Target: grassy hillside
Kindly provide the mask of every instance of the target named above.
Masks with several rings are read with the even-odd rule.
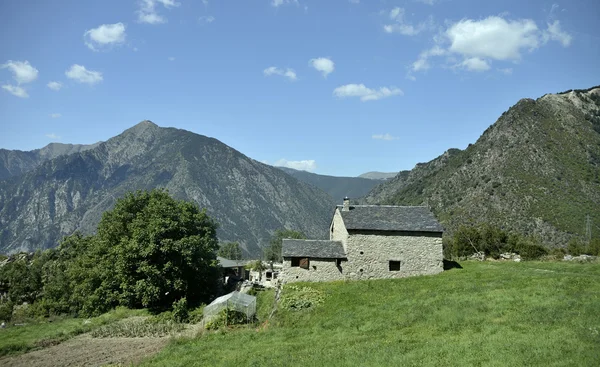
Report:
[[[395,280],[382,280],[309,284],[325,294],[324,303],[309,311],[290,311],[283,309],[267,324],[258,329],[242,329],[216,332],[194,339],[182,339],[173,343],[160,354],[145,363],[149,366],[215,366],[271,366],[294,365],[328,366],[449,365],[481,365],[504,366],[512,365],[583,366],[598,365],[600,358],[600,264],[525,262],[465,262],[462,269],[454,269],[435,276],[426,276]]]

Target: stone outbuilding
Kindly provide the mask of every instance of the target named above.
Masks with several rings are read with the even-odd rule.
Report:
[[[349,205],[349,199],[344,199],[344,205],[336,207],[330,226],[330,240],[284,240],[282,245],[283,269],[281,276],[282,282],[309,281],[327,281],[353,279],[397,278],[417,275],[436,274],[443,271],[442,235],[444,230],[427,207],[419,206]]]

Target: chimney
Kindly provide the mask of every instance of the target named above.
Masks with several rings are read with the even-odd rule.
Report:
[[[344,197],[343,202],[343,206],[342,211],[349,211],[350,209],[350,199],[348,197]]]

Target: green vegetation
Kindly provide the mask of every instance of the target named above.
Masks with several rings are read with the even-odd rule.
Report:
[[[42,348],[59,343],[76,335],[88,332],[123,319],[134,316],[143,316],[148,314],[145,310],[130,310],[121,307],[97,317],[88,319],[76,318],[52,318],[41,321],[29,320],[27,324],[20,326],[10,326],[0,331],[0,357],[9,354],[22,353],[29,350]]]
[[[282,262],[282,243],[283,239],[306,239],[306,236],[302,233],[297,231],[286,229],[280,229],[276,230],[271,239],[269,245],[265,250],[265,260],[269,261],[278,262]]]
[[[242,260],[242,251],[239,245],[239,243],[235,242],[226,242],[228,243],[221,244],[217,253],[218,256],[228,259],[233,260]]]
[[[448,259],[458,259],[467,257],[475,253],[484,253],[486,256],[498,259],[502,253],[517,253],[525,260],[534,260],[548,254],[548,250],[544,247],[534,238],[528,238],[516,233],[508,233],[496,227],[486,224],[475,226],[466,226],[462,225],[453,233],[452,237],[444,239],[444,256]]]
[[[315,366],[462,365],[520,366],[524,365],[577,366],[596,365],[600,357],[600,263],[583,264],[560,262],[466,262],[461,263],[464,269],[454,269],[438,275],[392,280],[299,284],[298,287],[309,287],[325,294],[322,305],[296,312],[281,307],[269,324],[257,329],[236,329],[207,334],[195,339],[176,341],[144,364],[148,366],[188,365],[193,366],[275,366],[298,364]]]
[[[172,309],[174,321],[183,322],[189,318],[188,308],[213,299],[218,292],[219,270],[216,264],[216,252],[218,245],[216,237],[216,223],[191,203],[173,200],[165,190],[155,190],[148,192],[138,191],[118,200],[113,210],[104,213],[95,236],[84,236],[77,234],[64,238],[58,248],[35,254],[32,258],[26,254],[18,255],[15,260],[0,268],[0,291],[8,291],[8,298],[0,302],[0,315],[4,320],[56,315],[95,316],[121,305],[131,309],[149,308],[154,313]],[[24,302],[29,303],[27,307],[18,306]]]

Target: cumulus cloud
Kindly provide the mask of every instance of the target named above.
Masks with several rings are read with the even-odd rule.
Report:
[[[37,69],[31,65],[28,61],[16,61],[8,60],[5,64],[0,65],[0,69],[8,69],[13,74],[13,78],[17,83],[17,85],[5,84],[1,88],[16,96],[22,98],[28,98],[29,96],[26,90],[22,85],[33,82],[37,78],[39,73]]]
[[[481,20],[465,19],[449,25],[446,30],[435,36],[436,45],[432,49],[422,52],[419,57],[410,67],[411,72],[423,71],[431,68],[430,58],[434,56],[461,56],[463,60],[452,67],[460,67],[470,71],[486,71],[491,69],[492,60],[516,62],[520,61],[525,52],[531,52],[550,41],[557,41],[564,47],[569,46],[572,40],[572,36],[562,30],[559,21],[555,20],[549,23],[546,30],[541,30],[533,20],[529,19],[510,20],[500,16],[491,16]]]
[[[16,86],[8,84],[4,84],[6,85],[2,85],[2,89],[3,89],[16,96],[22,98],[28,98],[29,96],[27,92],[24,88],[20,86]]]
[[[334,63],[331,59],[323,57],[312,59],[311,59],[308,64],[318,71],[320,71],[323,75],[325,78],[329,74],[333,72],[335,68],[335,64]]]
[[[312,172],[312,171],[316,170],[317,166],[315,160],[309,160],[291,161],[284,159],[280,159],[274,163],[274,166],[285,167],[300,170],[308,171]]]
[[[55,91],[59,91],[62,87],[62,83],[54,81],[50,81],[52,82],[47,83],[47,87]]]
[[[474,58],[469,58],[464,60],[461,64],[461,66],[470,71],[486,71],[490,69],[491,68],[488,62],[487,61],[477,57],[472,57]]]
[[[47,137],[54,140],[60,140],[61,138],[61,137],[54,133],[49,133],[51,134],[46,134],[46,138]]]
[[[170,9],[169,8],[177,7],[181,4],[173,0],[139,0],[139,8],[137,12],[138,18],[138,22],[142,23],[151,24],[159,24],[167,22],[166,18],[159,14],[157,10],[157,4],[162,4],[164,8]]]
[[[398,88],[392,86],[390,87],[381,87],[377,89],[372,89],[367,87],[363,84],[348,84],[336,88],[332,94],[338,98],[359,97],[362,102],[366,101],[377,100],[388,97],[396,95],[403,95],[403,92]]]
[[[62,115],[59,113],[53,113],[49,115],[51,116],[49,117],[54,118],[60,118]]]
[[[6,63],[1,65],[0,68],[5,69],[9,69],[13,73],[13,77],[19,85],[33,82],[38,76],[38,70],[34,67],[27,61],[16,61],[8,60]]]
[[[80,83],[84,83],[92,85],[100,82],[104,79],[101,72],[88,70],[82,65],[74,64],[64,73],[68,78]]]
[[[283,76],[287,78],[292,81],[293,81],[297,80],[297,76],[294,70],[289,68],[284,69],[273,66],[270,67],[263,70],[263,74],[266,76],[270,76],[275,75]]]
[[[126,29],[124,24],[119,22],[114,24],[104,24],[99,26],[99,27],[88,30],[84,33],[85,44],[92,50],[96,51],[114,45],[124,44],[126,35],[125,31]]]
[[[391,24],[386,24],[383,28],[386,33],[399,33],[403,35],[410,36],[414,36],[426,30],[433,28],[433,19],[434,18],[430,17],[425,21],[419,23],[415,26],[405,20],[405,9],[399,7],[395,7],[390,11],[388,15],[390,20],[395,22]]]
[[[200,16],[199,19],[199,23],[204,24],[209,24],[215,21],[215,17],[213,16]]]
[[[376,134],[372,135],[372,139],[379,140],[383,140],[387,141],[396,140],[400,138],[390,135],[392,134],[387,133],[385,134]]]

